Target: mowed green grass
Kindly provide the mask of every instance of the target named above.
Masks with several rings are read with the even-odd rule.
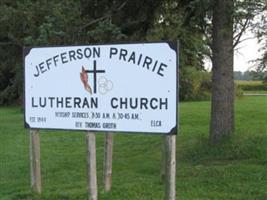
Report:
[[[245,200],[267,200],[267,97],[258,96],[256,97],[243,97],[236,100],[236,132],[230,140],[226,140],[216,146],[208,143],[210,108],[210,102],[186,102],[180,104],[180,132],[177,138],[177,199],[182,200]],[[30,187],[29,144],[28,130],[23,129],[23,115],[20,108],[0,108],[0,200],[83,200],[87,199],[86,152],[85,134],[80,132],[46,131],[40,131],[41,143],[42,191],[41,197],[33,193]],[[164,196],[164,187],[160,181],[161,144],[162,136],[152,135],[115,134],[114,139],[113,180],[112,190],[108,193],[104,192],[102,181],[103,177],[103,148],[104,134],[100,133],[97,136],[97,160],[99,195],[99,200],[162,200]]]

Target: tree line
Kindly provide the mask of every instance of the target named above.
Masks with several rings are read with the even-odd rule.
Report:
[[[230,135],[234,130],[234,94],[233,53],[234,49],[241,41],[242,34],[249,28],[253,29],[258,38],[267,44],[266,19],[267,1],[263,0],[256,1],[252,0],[143,0],[126,0],[30,0],[18,1],[0,0],[0,105],[5,105],[22,102],[23,96],[23,68],[22,51],[24,46],[71,45],[131,41],[179,40],[180,52],[180,68],[179,72],[180,80],[180,100],[193,98],[194,84],[189,84],[192,79],[192,75],[200,80],[198,87],[200,91],[205,91],[210,88],[212,92],[212,101],[210,131],[211,141],[216,142],[226,135]],[[205,75],[204,62],[205,57],[212,58],[212,75]],[[262,57],[258,59],[260,71],[266,69],[266,49],[263,49]],[[263,17],[255,23],[253,19],[256,17]]]
[[[250,71],[247,71],[243,72],[239,71],[234,71],[234,80],[240,80],[251,81],[253,80],[262,81],[266,82],[267,80],[267,71],[259,71],[254,70]]]

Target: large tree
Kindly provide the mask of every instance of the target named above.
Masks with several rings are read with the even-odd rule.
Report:
[[[252,0],[177,0],[178,3],[185,8],[186,12],[185,11],[184,21],[189,24],[192,24],[206,35],[202,38],[205,42],[204,44],[208,47],[206,52],[212,61],[212,100],[210,126],[210,140],[215,143],[221,140],[223,137],[231,135],[234,131],[234,93],[233,70],[233,58],[234,50],[242,40],[241,41],[243,33],[250,27],[251,27],[253,18],[260,12],[262,12],[264,5],[266,5],[266,0],[260,0],[256,1]]]
[[[234,104],[235,92],[233,74],[233,59],[234,49],[242,42],[241,38],[245,31],[252,27],[255,16],[263,13],[266,8],[266,0],[260,0],[256,1],[250,0],[214,0],[212,6],[213,7],[212,11],[212,43],[211,47],[212,51],[212,102],[211,110],[210,131],[210,138],[213,143],[220,141],[223,137],[231,135],[234,131],[235,126],[234,125],[235,121],[234,114]]]
[[[212,103],[211,110],[210,133],[210,137],[213,142],[219,141],[223,136],[230,135],[234,130],[234,90],[233,67],[233,22],[234,4],[233,0],[215,0],[213,7],[212,30]]]

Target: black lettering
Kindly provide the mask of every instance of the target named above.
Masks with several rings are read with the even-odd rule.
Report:
[[[124,61],[126,61],[126,57],[127,53],[128,53],[126,49],[121,49],[120,52],[119,60],[120,58],[120,61],[122,57]]]
[[[117,101],[119,100],[116,98],[112,98],[111,101],[111,106],[113,109],[117,109],[118,107],[118,105],[117,104],[116,105],[114,101],[118,102]]]
[[[83,109],[85,107],[90,108],[89,103],[87,99],[88,98],[84,98],[83,104],[82,107]]]
[[[95,46],[93,49],[93,55],[94,59],[96,56],[99,57],[100,57],[100,47],[96,48]]]
[[[74,50],[70,50],[72,51],[69,51],[69,55],[70,61],[75,60],[76,60],[75,54],[76,54]]]
[[[38,66],[36,66],[36,71],[37,73],[33,75],[36,77],[38,77],[40,74]]]
[[[158,106],[153,104],[153,102],[158,103],[158,99],[154,98],[153,97],[150,101],[150,107],[155,110],[156,108],[157,110]]]
[[[152,59],[150,57],[146,56],[144,60],[143,66],[144,68],[146,64],[147,68],[148,69],[149,69],[149,65],[152,63]]]
[[[131,56],[129,57],[128,62],[132,61],[134,65],[135,63],[135,52],[132,52]]]
[[[41,96],[39,99],[39,103],[40,107],[46,107],[46,98],[43,98],[43,102]]]
[[[57,66],[58,59],[59,55],[57,55],[53,57],[54,65]]]
[[[66,52],[62,53],[59,55],[61,56],[61,60],[63,64],[68,62],[66,55]]]
[[[137,65],[140,65],[141,60],[143,55],[141,54],[140,53]]]
[[[148,99],[146,98],[141,98],[140,101],[140,109],[143,109],[143,107],[146,109],[148,109],[147,105],[148,103]]]
[[[103,128],[112,129],[116,129],[116,124],[114,123],[103,123]]]
[[[167,66],[167,65],[163,63],[161,63],[158,69],[157,74],[161,75],[159,76],[163,76],[165,75],[161,73],[165,70],[163,69],[168,67]],[[165,68],[163,68],[163,67],[164,67]]]
[[[50,66],[52,63],[51,64],[52,58],[50,58],[46,60],[46,64],[48,69],[50,69]]]
[[[36,107],[34,108],[38,107],[38,106],[34,104],[34,97],[32,97],[32,107]]]
[[[127,109],[128,108],[128,104],[126,103],[128,103],[128,99],[126,97],[123,101],[123,98],[120,98],[120,107],[121,109],[125,108],[123,109]],[[123,106],[124,106],[125,107],[123,107]]]
[[[53,105],[53,102],[55,98],[56,97],[48,97],[48,98],[50,101],[50,106],[52,109]]]
[[[77,51],[76,51],[78,55],[77,56],[78,59],[82,59],[83,58],[82,49],[77,49]]]
[[[85,127],[88,128],[101,128],[101,124],[100,123],[92,122],[85,122]]]
[[[116,55],[118,52],[117,48],[110,48],[110,55],[109,57],[111,60],[112,56],[112,55]]]
[[[39,64],[39,66],[41,73],[43,73],[47,71],[47,69],[44,69],[44,62],[43,62]]]
[[[154,64],[152,71],[154,72],[158,63],[158,62],[157,60]]]
[[[98,98],[93,99],[95,98],[91,98],[91,108],[98,108]]]
[[[71,102],[71,97],[66,97],[65,100],[65,107],[67,108],[71,108],[70,102],[71,104],[70,100]]]
[[[160,109],[163,109],[163,105],[165,108],[166,111],[168,108],[168,100],[166,97],[164,101],[160,98]]]
[[[84,98],[82,99],[78,97],[38,97],[38,99],[35,99],[33,96],[31,99],[31,104],[33,108],[40,107],[44,108],[45,107],[49,106],[51,108],[55,107],[60,108],[98,108],[98,98]]]
[[[81,100],[81,98],[77,97],[75,97],[74,100],[74,108],[80,108]]]
[[[130,98],[130,106],[132,109],[136,109],[138,107],[138,99],[137,98],[134,98],[134,99],[133,98]],[[135,101],[134,100],[135,100]],[[134,102],[133,102],[134,101]]]
[[[89,48],[85,48],[84,51],[84,55],[86,58],[90,58],[91,56],[91,49]]]
[[[57,109],[61,104],[61,108],[62,108],[64,104],[63,105],[63,100],[64,100],[62,96],[61,98],[57,97],[56,99],[57,103]]]

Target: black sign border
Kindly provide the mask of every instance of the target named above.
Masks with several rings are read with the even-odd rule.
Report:
[[[58,45],[36,46],[24,46],[23,49],[23,67],[24,71],[23,92],[23,97],[24,103],[23,101],[24,119],[24,128],[40,130],[47,130],[68,131],[74,131],[79,132],[83,131],[97,133],[101,133],[114,132],[110,130],[104,131],[106,130],[99,130],[79,129],[49,128],[45,128],[31,127],[26,121],[26,90],[25,86],[26,74],[25,58],[30,52],[32,48],[61,47],[66,47],[87,46],[97,46],[112,45],[141,44],[148,44],[167,43],[171,49],[175,51],[176,53],[176,107],[176,120],[175,118],[176,125],[168,132],[148,132],[126,131],[119,131],[115,130],[114,133],[134,134],[141,134],[162,135],[177,135],[177,134],[179,127],[179,120],[180,122],[179,115],[179,68],[179,41],[176,42],[172,41],[147,41],[143,42],[130,42],[108,43],[98,43],[94,44],[94,43],[86,45],[85,44],[79,45]]]

